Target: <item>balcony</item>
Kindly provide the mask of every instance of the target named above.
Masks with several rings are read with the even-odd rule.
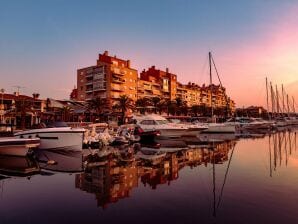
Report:
[[[89,88],[91,89],[86,89],[86,91],[84,92],[88,93],[92,93],[93,92],[93,88]]]
[[[90,74],[86,74],[85,77],[88,78],[92,77],[93,79],[93,73],[88,73]]]
[[[93,85],[93,81],[89,81],[85,83],[86,86]]]
[[[119,88],[113,87],[111,89],[112,91],[123,92],[123,90]]]
[[[112,81],[114,83],[121,83],[119,84],[125,83],[125,80],[118,78],[113,78]]]
[[[106,88],[104,87],[96,87],[98,88],[94,88],[93,91],[106,91]]]

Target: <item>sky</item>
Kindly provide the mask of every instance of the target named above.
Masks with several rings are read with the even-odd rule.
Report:
[[[166,67],[178,76],[178,81],[185,83],[191,81],[199,84],[208,83],[208,52],[211,51],[223,84],[227,89],[228,95],[235,100],[237,107],[256,105],[265,105],[266,94],[265,77],[280,88],[283,83],[287,93],[296,97],[298,101],[298,0],[212,0],[116,0],[112,1],[92,0],[79,1],[73,0],[0,0],[0,88],[4,88],[6,92],[15,92],[17,86],[21,86],[20,92],[25,94],[40,93],[43,98],[49,97],[61,99],[67,99],[76,82],[76,70],[83,67],[95,65],[98,54],[106,50],[120,58],[131,60],[132,66],[140,71],[154,65],[164,71]],[[214,83],[218,82],[214,77]]]

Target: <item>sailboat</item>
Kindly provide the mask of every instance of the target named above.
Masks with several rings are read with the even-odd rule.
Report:
[[[208,129],[205,130],[201,133],[206,133],[223,134],[227,133],[231,134],[235,134],[236,130],[236,128],[235,124],[229,123],[216,123],[216,121],[214,115],[213,95],[213,86],[214,84],[212,82],[212,64],[213,64],[218,78],[220,83],[220,87],[222,88],[222,84],[220,79],[215,65],[214,60],[211,54],[211,52],[209,52],[209,73],[210,77],[211,97],[211,117],[212,123],[208,123]],[[224,94],[226,101],[227,105],[228,104],[228,100],[226,94]],[[228,112],[228,107],[227,110]]]

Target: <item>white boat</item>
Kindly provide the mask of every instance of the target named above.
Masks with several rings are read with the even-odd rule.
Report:
[[[269,129],[273,127],[274,123],[274,122],[264,120],[260,118],[239,117],[238,117],[234,118],[232,118],[227,121],[226,124],[230,124],[234,125],[237,129],[242,130],[248,130],[265,129]]]
[[[235,133],[236,131],[236,125],[231,123],[207,123],[208,129],[204,130],[203,133],[220,133],[218,134],[225,133]]]
[[[194,135],[194,136],[198,135],[200,131],[204,130],[208,127],[204,126],[198,125],[190,125],[171,123],[165,118],[159,115],[153,114],[149,115],[134,116],[133,118],[140,127],[145,131],[153,131],[158,130],[160,133],[160,138],[177,138],[183,136],[189,136]]]
[[[22,131],[14,134],[18,138],[39,138],[40,142],[39,149],[56,150],[61,150],[80,151],[82,150],[83,138],[83,134],[84,136],[85,129],[81,128],[61,127],[53,127],[55,128],[50,128],[34,129],[26,131]]]
[[[25,156],[29,154],[31,151],[33,149],[38,147],[40,143],[40,139],[38,138],[25,138],[21,139],[17,138],[1,138],[0,141],[0,154],[3,155],[21,156]]]

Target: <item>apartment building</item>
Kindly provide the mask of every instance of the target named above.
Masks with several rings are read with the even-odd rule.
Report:
[[[208,107],[214,106],[214,108],[218,107],[222,108],[228,105],[231,111],[235,111],[235,103],[230,98],[226,97],[226,89],[218,85],[200,86],[194,83],[182,84],[177,81],[177,75],[170,72],[168,68],[164,71],[156,68],[152,66],[146,70],[144,69],[140,74],[139,79],[137,70],[131,67],[130,60],[126,60],[111,56],[106,50],[103,54],[99,54],[96,65],[79,69],[77,71],[77,89],[74,89],[71,94],[71,98],[75,98],[80,101],[87,101],[97,97],[103,98],[107,100],[107,108],[110,109],[119,99],[121,95],[126,95],[134,101],[141,98],[146,98],[158,97],[162,99],[174,100],[177,98],[181,98],[190,107],[194,105],[204,105]]]
[[[138,74],[136,69],[131,68],[130,60],[125,60],[109,55],[108,51],[106,51],[102,54],[99,54],[96,65],[84,68],[78,69],[77,72],[77,99],[80,101],[87,101],[97,97],[103,98],[107,100],[107,105],[109,108],[115,104],[119,99],[121,95],[126,95],[136,102],[137,96],[137,86]]]
[[[170,73],[168,68],[166,68],[166,72],[155,68],[155,66],[151,66],[148,70],[143,70],[140,74],[139,84],[139,88],[138,92],[140,96],[148,97],[157,96],[162,96],[162,98],[166,99],[173,100],[176,98],[177,86],[177,75],[172,73]]]

